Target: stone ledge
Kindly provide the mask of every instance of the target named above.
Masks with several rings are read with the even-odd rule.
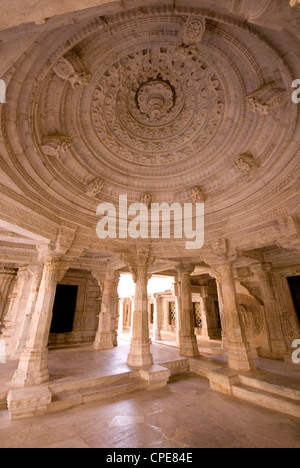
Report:
[[[170,370],[164,367],[157,365],[155,365],[147,369],[141,369],[140,372],[140,377],[148,382],[149,388],[151,390],[166,387],[170,378],[171,374]]]
[[[9,391],[7,399],[8,408],[10,415],[11,420],[15,420],[38,416],[46,413],[48,409],[48,405],[51,403],[52,395],[51,391],[46,387],[40,386],[42,387],[34,387],[18,389],[13,389]]]
[[[219,368],[221,369],[216,369],[208,371],[207,376],[209,380],[210,384],[210,388],[219,392],[224,393],[228,395],[232,395],[232,386],[240,382],[239,376],[236,372],[229,369],[223,368]]]

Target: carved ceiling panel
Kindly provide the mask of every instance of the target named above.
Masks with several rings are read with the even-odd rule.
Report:
[[[244,13],[246,2],[234,2],[236,10],[223,14],[219,11],[183,7],[176,10],[164,5],[137,9],[78,22],[37,35],[36,40],[16,62],[10,71],[7,90],[7,103],[1,110],[3,156],[0,160],[0,170],[19,188],[13,199],[48,219],[60,219],[95,233],[97,203],[101,201],[117,203],[118,196],[127,193],[129,202],[144,200],[144,195],[149,202],[179,202],[205,200],[206,207],[207,232],[235,232],[238,222],[249,223],[248,210],[255,211],[253,225],[264,216],[271,224],[271,211],[287,209],[278,205],[277,198],[282,195],[290,205],[294,195],[292,184],[284,190],[286,182],[295,176],[297,169],[298,108],[290,98],[294,71],[290,61],[281,59],[292,49],[296,51],[299,44],[292,36],[287,43],[280,33],[272,46],[265,29],[252,28],[235,16]],[[261,18],[265,11],[257,0],[254,9],[248,18]],[[263,200],[264,208],[268,200],[268,212],[256,208]],[[0,192],[9,195],[7,187],[0,185]],[[268,193],[274,193],[274,208]]]

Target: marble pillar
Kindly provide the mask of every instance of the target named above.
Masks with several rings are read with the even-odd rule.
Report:
[[[118,331],[118,335],[120,335],[123,333],[124,325],[125,312],[126,304],[126,300],[125,298],[121,298],[119,301],[119,316]]]
[[[161,341],[161,337],[160,324],[161,320],[160,319],[160,311],[161,299],[159,295],[160,294],[153,294],[154,313],[153,318],[153,341]]]
[[[99,350],[104,349],[113,349],[117,344],[117,338],[116,323],[118,312],[118,301],[119,303],[118,293],[119,273],[110,269],[106,275],[103,285],[103,289],[101,307],[99,318],[99,324],[94,343],[94,348]],[[101,285],[102,277],[96,274],[94,274],[97,279],[99,284]]]
[[[205,285],[201,285],[199,290],[200,294],[201,318],[202,326],[202,330],[201,337],[205,339],[214,339],[218,334],[218,330],[216,322],[215,317],[212,316],[209,305],[208,300],[209,302],[209,286]]]
[[[61,258],[53,256],[51,257],[46,257],[44,265],[42,278],[29,330],[28,338],[25,347],[22,352],[18,368],[13,378],[13,385],[21,387],[38,385],[48,380],[49,376],[47,361],[48,352],[47,348],[52,317],[57,284],[58,283],[61,264]]]
[[[218,272],[218,294],[222,296],[219,301],[222,303],[222,309],[223,321],[222,326],[225,326],[226,340],[228,355],[228,365],[231,369],[243,371],[255,370],[255,365],[251,354],[250,347],[247,341],[243,324],[239,309],[232,267],[231,263],[224,263],[217,266],[216,269]]]
[[[9,317],[6,329],[4,333],[4,338],[6,342],[7,346],[7,352],[9,356],[12,356],[13,351],[16,345],[16,344],[24,318],[24,312],[27,306],[30,289],[31,276],[28,265],[19,268],[17,276],[17,282],[16,287],[14,293],[14,298],[11,304],[9,312]]]
[[[176,320],[176,343],[179,348],[180,341],[179,338],[180,330],[179,325],[180,305],[180,285],[178,282],[174,282],[172,285],[172,292],[174,296],[175,300]]]
[[[277,299],[275,294],[273,277],[272,264],[268,263],[261,263],[259,264],[251,265],[251,270],[259,277],[262,295],[265,311],[266,324],[268,329],[271,349],[271,358],[276,359],[282,359],[287,352],[287,348],[281,323],[280,312],[277,302]]]
[[[11,351],[11,359],[20,359],[21,355],[26,344],[27,338],[29,333],[30,325],[35,308],[41,282],[43,274],[43,263],[40,262],[35,265],[29,265],[28,270],[31,275],[30,288],[28,297],[26,305],[20,312],[18,321],[20,325],[16,331],[15,335],[15,339],[13,347]]]
[[[136,367],[149,367],[152,365],[153,361],[152,355],[150,351],[151,341],[149,337],[148,299],[147,289],[148,277],[148,267],[146,261],[143,265],[138,265],[134,268],[135,272],[134,278],[136,285],[133,316],[132,319],[132,336],[129,356],[127,362],[129,366]]]
[[[195,336],[194,317],[194,313],[192,300],[191,281],[190,271],[180,270],[178,274],[179,278],[180,290],[180,298],[179,321],[179,348],[181,356],[190,357],[194,357],[199,355],[199,352],[196,335]]]
[[[16,275],[16,269],[10,267],[2,266],[0,268],[0,332],[5,335],[5,330],[7,333],[7,329],[12,327],[13,321],[13,314],[12,307],[10,307],[6,315],[7,304],[8,306],[9,293],[12,282]],[[2,340],[4,337],[2,334]]]
[[[134,337],[133,336],[133,320],[134,312],[135,302],[135,298],[133,295],[130,299],[130,338]]]

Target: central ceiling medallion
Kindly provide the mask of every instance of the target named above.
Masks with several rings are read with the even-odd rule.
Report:
[[[150,78],[147,82],[142,84],[138,90],[136,98],[140,112],[146,115],[154,122],[158,122],[161,118],[167,115],[174,106],[176,98],[176,94],[174,89],[170,83],[161,79],[154,80]]]
[[[176,163],[195,155],[212,140],[222,122],[224,107],[224,94],[222,85],[211,65],[206,63],[206,58],[200,51],[187,49],[182,50],[178,47],[161,47],[146,48],[141,46],[131,53],[127,53],[99,75],[98,86],[94,93],[91,106],[92,125],[102,146],[117,158],[141,165],[150,166]]]

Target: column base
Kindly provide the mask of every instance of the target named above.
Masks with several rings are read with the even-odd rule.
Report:
[[[27,349],[24,349],[20,359],[19,366],[14,375],[12,382],[13,385],[19,387],[26,387],[38,385],[45,382],[49,380],[49,373],[47,365],[47,357],[48,353],[47,350],[40,351]]]
[[[106,350],[113,349],[116,345],[116,334],[111,332],[107,332],[109,333],[97,333],[95,338],[94,345],[94,349],[99,350]]]
[[[227,340],[228,352],[228,366],[230,369],[242,371],[252,371],[256,369],[256,368],[251,352],[249,344],[241,343],[234,343]]]
[[[128,366],[133,367],[151,367],[153,364],[153,359],[152,355],[150,351],[151,339],[142,340],[136,339],[132,339],[130,348],[130,352],[128,356],[127,362]]]
[[[192,336],[188,335],[189,336],[183,335],[179,335],[179,345],[180,355],[186,357],[196,357],[200,355],[199,351],[196,336]]]

